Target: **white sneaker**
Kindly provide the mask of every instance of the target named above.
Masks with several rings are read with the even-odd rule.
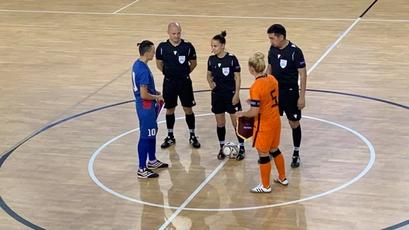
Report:
[[[278,179],[280,178],[275,178],[274,181],[276,183],[278,183],[284,186],[287,186],[289,183],[287,179],[288,178],[286,178],[282,180]]]
[[[138,169],[137,173],[137,177],[142,179],[153,178],[157,178],[159,175],[158,174],[154,172],[149,169],[145,168],[146,169]]]
[[[271,186],[267,187],[269,188],[264,188],[262,184],[260,184],[250,190],[251,192],[256,193],[269,193],[273,190],[271,190]]]

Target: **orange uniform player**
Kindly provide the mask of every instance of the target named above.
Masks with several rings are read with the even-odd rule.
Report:
[[[259,193],[267,193],[271,192],[270,180],[271,166],[271,156],[273,159],[279,175],[274,181],[283,185],[289,185],[285,175],[285,168],[284,159],[279,149],[281,124],[278,106],[278,82],[272,75],[268,75],[264,73],[266,67],[263,53],[257,52],[248,60],[249,68],[249,72],[256,78],[250,89],[250,99],[249,101],[251,106],[249,110],[244,112],[238,112],[236,117],[254,117],[253,134],[253,147],[255,147],[259,155],[259,159],[258,161],[260,169],[261,183],[249,191]]]
[[[276,79],[271,75],[263,75],[258,77],[257,77],[250,89],[250,105],[254,107],[259,107],[259,114],[255,118],[253,133],[253,145],[258,151],[263,152],[269,152],[270,149],[278,148],[280,140],[281,121],[278,106],[278,83]]]

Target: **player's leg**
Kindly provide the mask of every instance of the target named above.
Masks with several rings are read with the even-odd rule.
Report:
[[[224,112],[222,113],[215,114],[216,121],[217,127],[217,133],[220,149],[217,157],[220,161],[221,160],[225,158],[225,156],[222,149],[225,143],[226,128],[225,127],[225,114]]]
[[[174,137],[173,130],[175,122],[175,108],[177,105],[177,95],[175,89],[175,85],[174,81],[172,81],[165,79],[163,83],[163,96],[165,104],[164,107],[166,110],[166,115],[167,137],[163,140],[165,141],[161,144],[161,148],[167,148],[175,144],[177,142],[176,141]]]
[[[231,97],[226,98],[226,109],[227,111],[230,115],[231,121],[234,128],[235,130],[237,126],[237,119],[236,112],[242,110],[242,107],[240,101],[238,104],[234,105],[231,104],[231,103],[233,95],[232,93]],[[235,131],[237,139],[239,143],[239,152],[236,158],[236,160],[242,160],[246,157],[245,156],[244,139],[237,135],[237,134]]]
[[[149,121],[152,119],[149,113],[149,109],[145,109],[137,105],[137,110],[140,127],[140,135],[138,145],[138,151],[139,167],[137,171],[137,176],[142,179],[149,178],[154,178],[159,176],[158,174],[153,172],[147,168],[147,160],[149,152],[150,146],[150,139],[152,139],[152,132],[156,134],[155,127],[150,124],[153,122]],[[153,108],[154,113],[156,113]],[[156,118],[155,121],[156,123]]]
[[[255,142],[254,143],[254,148],[255,146],[259,155],[259,159],[258,161],[260,173],[261,183],[255,187],[250,190],[251,192],[258,193],[267,193],[271,192],[270,179],[271,169],[271,165],[270,161],[271,161],[268,151],[268,146],[264,139],[266,138],[265,135],[256,134],[258,135],[254,137]]]
[[[216,122],[217,126],[216,131],[217,129],[217,133],[220,149],[218,154],[217,157],[219,160],[222,160],[226,157],[223,153],[222,149],[225,143],[226,128],[225,127],[225,116],[226,108],[224,103],[223,96],[222,94],[218,94],[212,91],[211,96],[211,106],[212,106],[211,110],[215,115]]]
[[[279,148],[274,148],[269,151],[270,155],[274,161],[276,167],[278,172],[278,178],[275,178],[274,181],[283,185],[286,186],[288,185],[288,181],[286,177],[285,170],[285,163],[284,158]]]
[[[299,110],[297,104],[299,96],[299,94],[298,89],[292,89],[294,90],[289,90],[287,96],[287,106],[285,110],[289,124],[292,130],[293,146],[293,154],[291,166],[292,167],[294,168],[299,167],[300,163],[300,158],[299,154],[302,134],[301,131],[300,122],[299,122],[301,118],[301,110]]]
[[[194,97],[192,82],[190,78],[188,78],[180,81],[178,86],[178,90],[179,98],[184,109],[186,122],[189,129],[190,138],[189,139],[190,144],[195,148],[200,148],[200,144],[195,134],[195,115],[193,111],[192,107],[196,105],[196,103]]]

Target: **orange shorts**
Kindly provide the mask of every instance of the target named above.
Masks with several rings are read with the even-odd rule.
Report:
[[[254,133],[253,138],[253,147],[255,147],[258,151],[263,153],[267,153],[272,149],[278,148],[279,147],[280,139],[280,129],[275,129],[277,130],[273,130],[273,132],[260,131],[256,133]]]

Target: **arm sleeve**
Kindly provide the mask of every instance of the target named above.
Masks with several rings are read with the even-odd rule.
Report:
[[[207,70],[210,71],[212,71],[211,67],[212,65],[211,61],[211,57],[209,57],[208,60],[208,66]]]
[[[300,48],[296,49],[294,56],[294,61],[297,68],[298,69],[306,67],[306,65],[304,57],[302,52]]]
[[[255,81],[255,83],[251,86],[250,91],[250,106],[253,107],[259,107],[260,105],[260,98],[259,91],[261,90],[257,90],[258,86]]]
[[[163,48],[162,43],[160,44],[159,45],[156,50],[156,59],[161,60],[163,60]]]
[[[196,54],[196,52],[194,47],[191,43],[187,43],[189,44],[189,47],[188,60],[195,60],[197,59]]]
[[[237,56],[233,56],[233,66],[234,72],[240,72],[241,70],[241,68],[237,58],[235,57]]]

